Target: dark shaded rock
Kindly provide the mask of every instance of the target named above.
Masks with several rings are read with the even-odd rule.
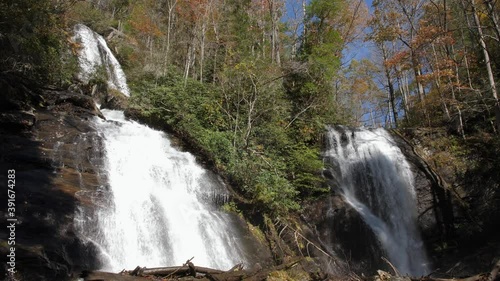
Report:
[[[120,110],[125,110],[128,106],[128,98],[120,92],[116,90],[110,89],[109,89],[105,95],[100,99],[101,103],[101,108],[105,109]]]
[[[81,117],[87,120],[93,116],[98,116],[104,119],[104,117],[97,107],[92,97],[75,92],[59,91],[48,91],[44,93],[45,100],[45,104],[48,110],[58,112],[63,112],[67,114],[74,115]]]
[[[95,192],[103,180],[98,173],[102,161],[100,153],[102,149],[102,141],[88,121],[99,114],[90,98],[77,93],[59,90],[38,88],[28,89],[29,82],[21,81],[18,85],[6,84],[5,81],[11,81],[11,77],[0,76],[0,101],[9,100],[7,104],[1,102],[3,110],[0,115],[0,182],[7,182],[7,170],[15,170],[15,216],[17,220],[16,229],[16,279],[26,281],[73,280],[82,269],[99,267],[96,248],[80,239],[76,234],[74,217],[79,206],[93,203],[89,198],[79,194]],[[6,242],[8,233],[1,231],[0,255],[6,256],[11,247]],[[0,266],[0,276],[5,277],[7,266]],[[6,208],[0,208],[0,216],[7,217]],[[1,201],[7,202],[6,193],[2,192]],[[8,96],[12,94],[20,95],[15,97]],[[34,93],[40,93],[39,99]]]
[[[3,129],[7,131],[18,132],[31,129],[30,128],[34,125],[36,121],[36,117],[32,112],[20,111],[12,111],[8,112],[4,112],[0,113],[0,125]]]
[[[399,145],[407,157],[415,166],[417,197],[419,201],[419,223],[427,246],[436,268],[435,275],[444,277],[451,276],[463,277],[477,274],[488,270],[492,267],[492,263],[500,256],[500,240],[498,234],[498,218],[500,214],[500,189],[498,167],[500,160],[498,147],[493,140],[484,135],[479,140],[474,137],[454,143],[451,148],[453,136],[443,128],[414,128],[400,131],[402,138],[397,139]],[[461,151],[462,155],[452,153],[453,149]],[[457,167],[464,167],[465,171],[460,171]]]
[[[23,110],[28,111],[35,105],[39,105],[43,103],[43,99],[41,95],[41,91],[33,81],[27,80],[13,73],[8,73],[4,72],[0,74],[0,87],[1,91],[0,96],[0,111]]]
[[[329,180],[331,180],[335,179],[334,173],[330,170],[326,169],[327,170],[323,170],[323,176]]]
[[[121,92],[117,90],[110,88],[105,84],[85,84],[80,87],[83,93],[96,101],[100,104],[100,108],[105,109],[120,110],[124,110],[128,108],[128,97]]]
[[[371,274],[377,269],[388,267],[380,258],[383,254],[378,244],[377,239],[372,231],[363,220],[357,211],[344,201],[340,196],[332,194],[314,202],[309,202],[306,206],[303,213],[303,219],[314,231],[314,235],[319,242],[320,240],[324,250],[346,262],[349,268],[358,273]]]
[[[80,124],[82,121],[75,117],[69,117],[55,113],[40,114],[38,121],[28,136],[19,136],[3,133],[0,138],[2,156],[0,166],[2,170],[16,169],[16,217],[19,221],[16,233],[16,245],[18,252],[16,263],[19,272],[16,276],[22,280],[67,280],[75,273],[86,267],[93,268],[97,266],[95,258],[96,252],[92,245],[86,244],[76,236],[73,224],[77,206],[84,204],[92,204],[90,200],[78,197],[76,193],[86,190],[92,191],[97,189],[101,180],[97,173],[98,166],[91,162],[99,157],[94,155],[95,149],[88,149],[88,145],[98,146],[99,142],[94,143],[81,134],[89,136],[95,134],[88,125]],[[7,249],[2,246],[0,251],[3,256]],[[0,175],[1,180],[5,182],[5,175]]]
[[[452,235],[452,230],[450,225],[453,224],[453,218],[452,199],[440,183],[439,175],[435,174],[427,164],[414,150],[410,143],[404,140],[401,135],[393,134],[393,138],[405,156],[410,165],[415,180],[414,185],[417,197],[417,201],[418,223],[424,238],[428,242],[437,239],[445,239],[445,236]]]

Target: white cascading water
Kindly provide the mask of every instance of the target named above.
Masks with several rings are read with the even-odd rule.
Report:
[[[82,81],[87,82],[96,74],[100,67],[105,67],[108,78],[108,86],[113,89],[117,90],[129,97],[129,89],[126,81],[126,77],[119,63],[109,48],[104,38],[83,24],[77,24],[74,28],[74,41],[81,45],[81,49],[78,57],[79,65],[81,70],[79,77]]]
[[[221,183],[196,163],[194,156],[186,152],[181,152],[171,146],[169,139],[161,132],[135,122],[126,120],[122,111],[102,110],[107,120],[96,118],[95,123],[98,131],[104,140],[104,166],[108,185],[97,192],[102,196],[94,203],[99,207],[92,213],[81,210],[76,221],[77,227],[83,238],[95,245],[100,251],[103,270],[118,271],[124,268],[132,269],[139,265],[150,267],[182,265],[185,261],[193,256],[196,265],[222,269],[228,269],[240,262],[246,262],[244,244],[241,231],[236,225],[233,216],[219,210],[212,203],[213,194],[221,194],[225,192]]]
[[[193,264],[221,269],[228,269],[241,262],[248,266],[250,261],[257,255],[256,248],[251,246],[252,242],[236,216],[219,210],[212,201],[214,197],[219,198],[224,197],[227,191],[218,178],[197,164],[193,155],[174,149],[165,134],[133,121],[126,120],[122,111],[101,110],[107,120],[95,117],[94,124],[103,142],[103,151],[95,157],[102,159],[103,164],[100,189],[93,191],[84,191],[91,200],[91,205],[80,205],[74,221],[76,230],[81,238],[97,248],[103,270],[116,271],[124,269],[132,269],[139,265],[150,267],[182,265],[185,261],[194,256]],[[108,72],[109,86],[117,89],[128,95],[125,77],[118,62],[108,48],[104,39],[86,26],[79,24],[75,26],[75,37],[84,47],[78,56],[83,76],[89,78],[98,66],[104,64]]]
[[[397,268],[400,273],[412,276],[423,276],[429,272],[429,266],[417,224],[416,195],[414,189],[414,178],[409,165],[401,151],[386,130],[382,129],[369,130],[365,129],[350,130],[344,127],[329,127],[328,132],[328,141],[329,149],[325,154],[325,159],[329,162],[336,177],[341,178],[340,187],[344,198],[362,217],[374,232],[387,256],[388,260]]]

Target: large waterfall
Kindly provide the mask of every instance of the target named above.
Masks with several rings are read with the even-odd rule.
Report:
[[[80,206],[75,217],[75,227],[82,240],[96,247],[103,270],[118,271],[125,268],[132,269],[139,265],[149,267],[181,265],[193,256],[196,265],[222,269],[227,269],[242,262],[248,266],[260,254],[243,222],[235,215],[221,211],[214,203],[214,198],[225,198],[227,190],[217,177],[197,164],[193,155],[174,148],[165,134],[133,121],[126,120],[122,111],[102,110],[106,120],[95,117],[94,125],[102,141],[101,159],[103,163],[100,173],[102,181],[99,189],[91,192],[91,203]],[[104,65],[108,72],[109,86],[119,90],[128,95],[124,74],[103,38],[84,25],[78,24],[75,28],[75,37],[84,45],[79,57],[83,77],[87,78],[95,73],[95,68]]]
[[[428,264],[424,248],[416,222],[416,198],[414,188],[414,179],[409,165],[404,156],[387,131],[383,129],[367,130],[363,129],[353,130],[342,127],[328,129],[328,141],[329,149],[326,153],[325,158],[337,178],[341,178],[340,185],[341,193],[344,198],[353,208],[359,212],[363,219],[370,227],[377,237],[390,262],[397,268],[400,273],[415,276],[422,276],[429,272]]]
[[[78,228],[85,239],[91,242],[99,248],[104,269],[116,271],[125,268],[134,268],[138,265],[151,267],[173,265],[180,265],[193,256],[195,264],[214,268],[227,269],[240,262],[246,262],[246,249],[241,229],[235,217],[219,210],[212,204],[214,196],[225,193],[223,185],[212,175],[197,164],[193,155],[178,150],[171,146],[169,139],[161,132],[135,122],[126,120],[122,111],[102,110],[107,120],[96,119],[95,124],[104,141],[104,168],[108,185],[98,191],[101,195],[96,201],[98,208],[93,212],[80,212],[78,220]]]

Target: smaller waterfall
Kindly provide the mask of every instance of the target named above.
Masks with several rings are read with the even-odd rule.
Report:
[[[113,89],[117,90],[128,96],[130,95],[126,80],[126,77],[119,63],[107,45],[103,37],[92,30],[88,27],[82,24],[77,24],[74,28],[74,40],[80,44],[82,48],[80,51],[81,53],[78,57],[78,59],[81,70],[79,77],[83,82],[88,82],[96,73],[100,67],[104,67],[106,70],[108,78],[108,86]]]
[[[409,165],[404,156],[385,129],[367,130],[351,130],[341,127],[329,128],[328,133],[329,150],[325,154],[325,159],[331,166],[336,178],[341,178],[340,187],[344,198],[353,208],[357,210],[376,235],[390,262],[403,274],[414,276],[422,276],[429,272],[428,263],[423,245],[416,222],[417,215],[416,206],[416,195],[414,189],[414,178]]]

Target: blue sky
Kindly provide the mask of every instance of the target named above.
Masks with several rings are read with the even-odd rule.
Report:
[[[364,42],[359,42],[351,47],[344,52],[344,60],[348,61],[352,59],[356,59],[358,60],[366,58],[369,59],[371,55],[369,44]],[[286,5],[287,9],[286,8],[287,14],[283,18],[284,22],[289,18],[294,18],[293,9],[293,5],[299,5],[299,1],[295,0],[285,0]],[[371,8],[373,0],[365,0],[367,5],[371,12]],[[297,10],[301,11],[301,7],[299,6]],[[349,0],[347,1],[353,1]],[[309,1],[311,0],[306,0]]]
[[[371,53],[369,43],[363,42],[359,42],[359,43],[353,46],[351,46],[345,55],[345,59],[349,59],[353,58],[357,60],[367,58],[365,59],[370,59]],[[365,0],[370,10],[371,13],[372,10],[372,1],[374,0]]]

